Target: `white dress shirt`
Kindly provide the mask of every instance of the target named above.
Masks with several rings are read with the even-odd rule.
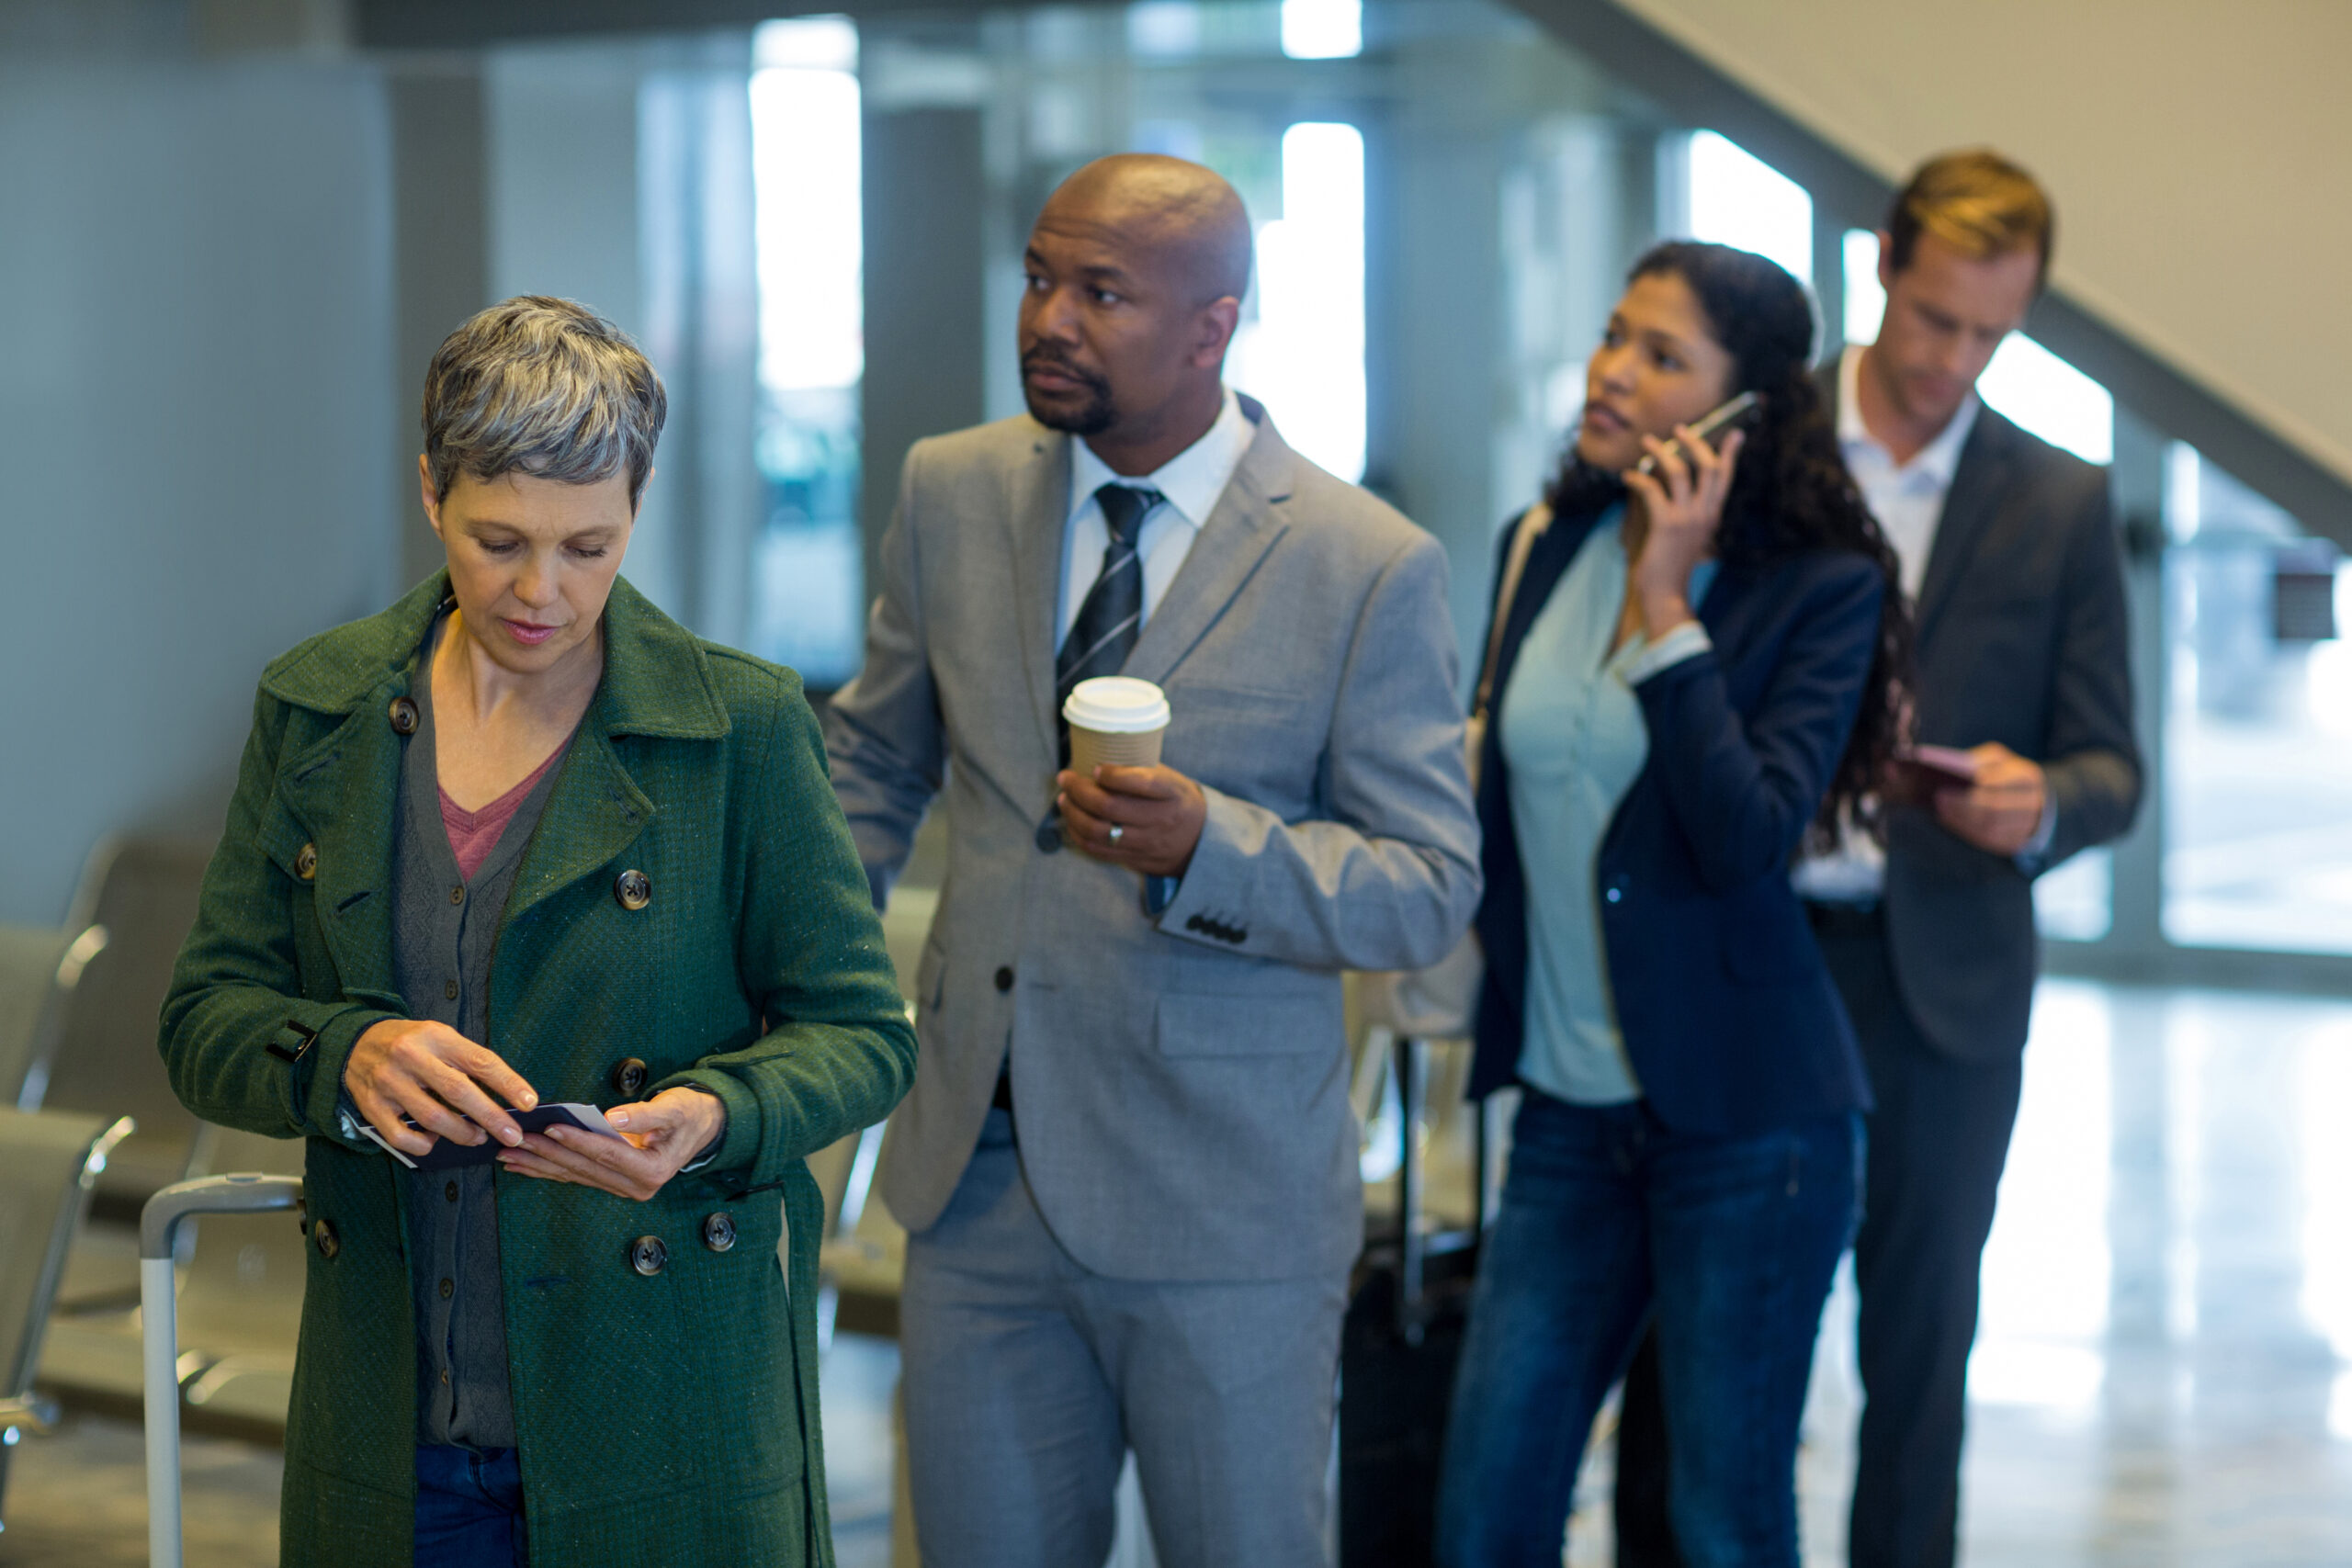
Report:
[[[1113,472],[1081,438],[1073,442],[1070,493],[1065,530],[1062,579],[1056,620],[1056,648],[1066,638],[1081,605],[1101,573],[1110,535],[1095,493],[1102,485],[1114,482],[1158,491],[1165,500],[1144,517],[1136,541],[1143,571],[1143,620],[1147,623],[1174,579],[1256,434],[1230,388],[1224,389],[1219,415],[1205,434],[1148,477],[1121,476]]]
[[[1838,381],[1838,436],[1842,455],[1866,502],[1899,558],[1904,592],[1916,603],[1923,583],[1936,534],[1962,452],[1976,420],[1980,403],[1973,390],[1937,437],[1900,466],[1867,428],[1860,411],[1857,387],[1862,347],[1849,345],[1841,355]]]
[[[1960,457],[1981,407],[1972,389],[1941,433],[1901,465],[1868,429],[1860,408],[1858,382],[1863,346],[1849,345],[1839,364],[1837,422],[1841,454],[1865,502],[1898,558],[1903,592],[1916,607]],[[1873,903],[1883,894],[1886,852],[1879,841],[1847,824],[1831,852],[1803,857],[1792,874],[1792,885],[1802,897],[1825,902]],[[2046,803],[2036,834],[2018,860],[2030,874],[2055,829],[2054,803]]]

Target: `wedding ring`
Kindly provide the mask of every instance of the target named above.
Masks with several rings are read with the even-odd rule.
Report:
[[[1124,832],[1124,825],[1113,824],[1108,830],[1108,841],[1114,846],[1120,844]]]

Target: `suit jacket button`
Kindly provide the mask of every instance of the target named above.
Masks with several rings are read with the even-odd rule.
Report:
[[[996,989],[1001,993],[1008,992],[1012,988],[1015,977],[1014,971],[1009,966],[1003,966],[997,969],[993,977]]]
[[[735,1224],[728,1212],[718,1212],[707,1216],[702,1224],[702,1240],[711,1251],[722,1253],[728,1251],[735,1245],[737,1235]]]
[[[647,1084],[649,1073],[648,1065],[641,1059],[631,1056],[621,1059],[613,1068],[609,1079],[614,1090],[632,1100],[641,1092]]]
[[[313,1222],[311,1226],[313,1241],[322,1258],[332,1260],[339,1255],[340,1241],[330,1223],[322,1218]]]
[[[1035,831],[1035,841],[1037,848],[1041,852],[1049,854],[1058,852],[1063,846],[1063,835],[1058,818],[1049,818],[1039,825]]]
[[[615,896],[623,908],[633,912],[643,909],[650,903],[651,891],[650,879],[640,870],[629,869],[620,874],[614,886]]]
[[[393,700],[389,708],[390,723],[396,733],[404,737],[413,734],[419,726],[420,718],[418,706],[410,697],[403,695]]]
[[[314,880],[318,863],[318,853],[314,843],[305,842],[295,856],[294,870],[297,876],[306,882]]]
[[[1604,897],[1607,902],[1611,904],[1616,904],[1622,901],[1623,895],[1623,891],[1621,887],[1612,886],[1606,889]]]
[[[629,1266],[641,1276],[650,1277],[659,1274],[665,1268],[667,1259],[666,1247],[659,1236],[645,1235],[637,1238],[630,1244],[628,1254]]]

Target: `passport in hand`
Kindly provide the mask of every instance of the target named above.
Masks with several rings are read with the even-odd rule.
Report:
[[[491,1163],[505,1145],[493,1136],[470,1146],[437,1137],[432,1147],[422,1156],[412,1156],[391,1145],[371,1125],[362,1122],[359,1130],[405,1167],[415,1169],[438,1170]],[[605,1136],[619,1137],[596,1106],[580,1102],[541,1104],[533,1110],[510,1111],[516,1124],[526,1134],[543,1132],[551,1125],[570,1125]],[[422,1131],[413,1119],[406,1119],[409,1127]]]

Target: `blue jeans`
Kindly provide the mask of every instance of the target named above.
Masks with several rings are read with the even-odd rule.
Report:
[[[1519,1114],[1501,1205],[1482,1258],[1453,1402],[1439,1500],[1439,1561],[1449,1568],[1558,1568],[1577,1473],[1595,1416],[1654,1314],[1671,1446],[1672,1520],[1689,1568],[1795,1568],[1794,1452],[1819,1319],[1838,1259],[1855,1231],[1863,1134],[1860,1116],[1848,1113],[1749,1136],[1720,1137],[1672,1133],[1645,1104],[1580,1107],[1530,1090]]]
[[[417,1568],[521,1568],[528,1560],[522,1487],[516,1450],[505,1448],[476,1450],[456,1445],[419,1445],[415,1450],[417,1487],[413,1561]]]

